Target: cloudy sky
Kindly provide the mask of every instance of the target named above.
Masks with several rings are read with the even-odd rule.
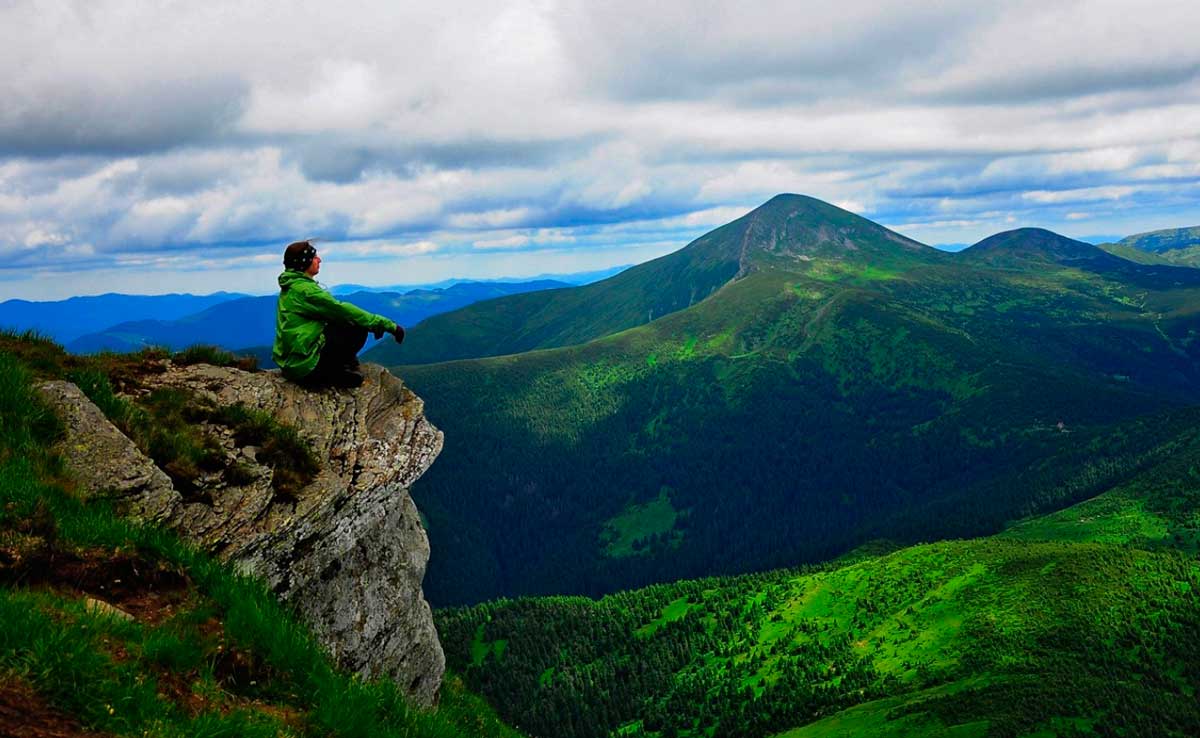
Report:
[[[840,205],[932,245],[970,243],[1000,230],[1033,224],[1087,240],[1200,223],[1200,9],[1196,0],[951,2],[761,2],[565,0],[459,3],[86,0],[71,2],[0,0],[0,297],[43,299],[103,292],[272,291],[283,245],[300,237],[320,237],[325,283],[389,284],[577,271],[642,261],[670,251],[780,192],[805,193]]]

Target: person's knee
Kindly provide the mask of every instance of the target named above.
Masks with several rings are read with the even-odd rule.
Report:
[[[325,324],[325,330],[326,340],[332,339],[338,341],[348,343],[356,341],[361,338],[364,342],[368,333],[367,329],[360,326],[349,323],[333,321]]]
[[[351,337],[350,344],[356,352],[362,348],[366,343],[368,337],[369,331],[365,328],[354,326],[354,332]]]

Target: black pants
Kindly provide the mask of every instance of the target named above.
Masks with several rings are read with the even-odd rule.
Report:
[[[306,377],[304,381],[318,383],[338,375],[348,368],[354,369],[358,366],[357,354],[365,345],[368,333],[367,329],[346,323],[332,322],[326,324],[324,331],[325,337],[325,344],[321,351],[318,363],[312,372]]]

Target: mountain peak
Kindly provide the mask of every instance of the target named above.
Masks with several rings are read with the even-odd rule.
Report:
[[[763,268],[796,268],[814,260],[890,264],[933,260],[940,256],[934,249],[892,231],[859,215],[819,199],[803,195],[780,193],[740,218],[700,238],[687,248],[697,257],[737,258],[740,274]]]
[[[1068,238],[1047,229],[1027,227],[998,233],[979,242],[961,252],[965,259],[1000,266],[1033,262],[1067,263],[1081,261],[1095,262],[1117,259],[1094,245]]]

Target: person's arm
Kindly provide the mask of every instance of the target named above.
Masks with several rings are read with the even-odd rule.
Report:
[[[370,313],[350,303],[338,300],[314,283],[301,288],[299,311],[304,314],[321,320],[345,322],[371,330],[383,330],[393,334],[399,326],[392,320],[382,316]]]

